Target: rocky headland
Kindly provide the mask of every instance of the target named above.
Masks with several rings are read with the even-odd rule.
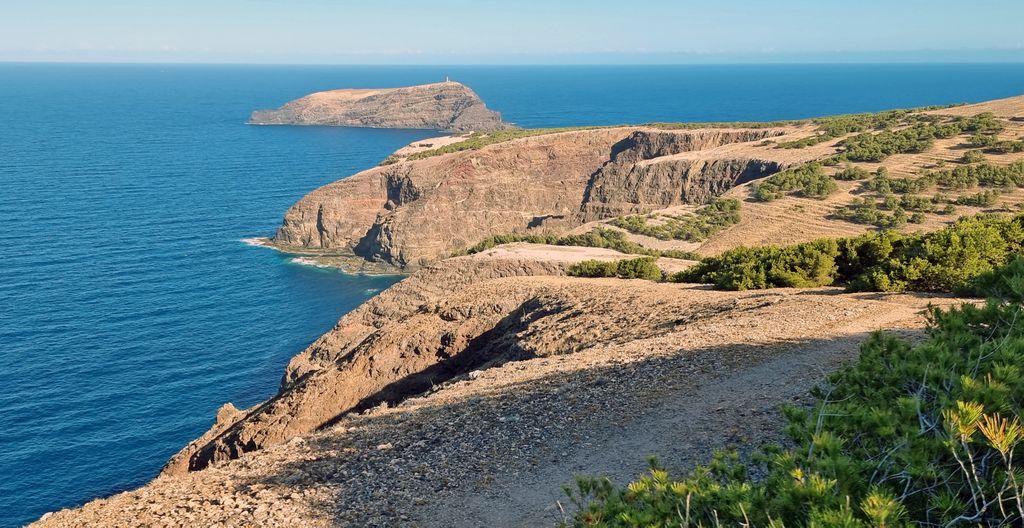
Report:
[[[703,203],[737,185],[755,180],[813,156],[810,152],[779,151],[757,146],[760,142],[796,131],[796,127],[678,130],[666,130],[650,127],[621,127],[553,133],[498,143],[477,149],[378,166],[315,190],[289,209],[272,243],[285,250],[351,255],[409,270],[431,263],[492,235],[516,232],[566,232],[587,222],[633,213],[642,213],[677,205]]]
[[[508,128],[498,112],[490,110],[473,90],[458,82],[448,81],[437,83],[398,88],[374,89],[343,89],[317,92],[289,102],[275,110],[258,110],[252,113],[249,124],[266,125],[308,125],[441,130],[456,132],[488,132]]]
[[[943,294],[844,293],[841,288],[786,288],[738,292],[716,291],[707,286],[609,278],[592,279],[566,276],[569,266],[586,260],[615,261],[632,257],[610,249],[517,243],[454,257],[487,237],[512,233],[574,234],[604,227],[623,215],[644,214],[653,221],[688,214],[717,197],[734,198],[743,206],[741,220],[702,240],[666,240],[628,232],[629,240],[650,249],[681,249],[708,256],[739,246],[794,242],[864,233],[875,227],[837,219],[836,209],[863,199],[864,182],[836,179],[834,192],[820,199],[789,195],[770,201],[751,200],[752,186],[779,172],[836,155],[848,134],[822,138],[815,121],[739,126],[655,125],[558,131],[440,150],[408,149],[381,165],[314,190],[290,209],[271,243],[282,249],[374,262],[412,274],[352,312],[289,363],[276,396],[247,410],[224,405],[210,430],[172,458],[160,476],[145,487],[46,516],[39,526],[545,526],[563,519],[560,488],[577,473],[606,473],[620,481],[644,470],[644,456],[656,453],[667,467],[683,470],[705,460],[716,447],[749,448],[779,437],[779,404],[800,402],[823,375],[856,355],[858,343],[878,328],[920,336],[926,306],[964,302]],[[963,165],[965,137],[949,137],[920,152],[894,154],[879,162],[858,162],[856,167],[904,178],[941,167]],[[920,113],[926,123],[991,112],[1003,127],[996,139],[1015,142],[1024,137],[1024,97]],[[1006,188],[995,206],[966,201],[953,213],[929,215],[902,230],[933,231],[963,216],[997,208],[1015,210],[1024,200],[1024,190]],[[661,257],[655,263],[666,273],[688,268],[693,261]],[[989,162],[1001,166],[1024,159],[1022,151],[990,155]],[[810,139],[804,148],[779,148],[783,143]]]

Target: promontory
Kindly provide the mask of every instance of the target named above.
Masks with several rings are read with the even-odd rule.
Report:
[[[398,88],[368,89],[342,89],[317,92],[289,102],[276,110],[258,110],[252,113],[249,124],[268,125],[307,125],[440,130],[458,132],[489,132],[509,127],[502,120],[499,113],[489,109],[474,91],[461,83],[447,80],[443,82]]]
[[[954,402],[948,387],[968,387],[987,398],[1021,384],[1020,303],[988,302],[986,310],[1005,310],[1012,316],[978,322],[948,346],[915,344],[943,334],[926,325],[960,320],[934,310],[964,304],[973,318],[985,285],[1020,290],[1023,279],[996,281],[1024,246],[1024,96],[969,105],[913,109],[768,123],[655,124],[567,129],[513,130],[419,141],[371,168],[311,191],[289,210],[270,245],[319,258],[343,257],[411,274],[351,312],[287,364],[277,394],[244,410],[227,403],[211,419],[211,428],[170,459],[161,475],[145,487],[48,515],[36,526],[271,526],[358,527],[603,526],[562,492],[576,474],[606,475],[618,487],[648,470],[647,455],[679,475],[728,447],[748,461],[758,447],[785,439],[783,430],[828,440],[816,454],[844,453],[840,467],[862,467],[865,481],[913,439],[946,433],[934,402]],[[823,393],[844,404],[852,393],[811,390],[863,356],[876,368],[854,380],[894,379],[885,402],[868,413],[805,413]],[[869,433],[895,444],[867,463],[850,464],[844,441]],[[853,419],[879,424],[847,436],[821,436],[816,426]],[[769,484],[802,486],[816,481],[782,465]],[[949,504],[961,511],[974,507],[968,491]],[[997,340],[979,356],[964,351],[983,339]],[[785,427],[787,417],[807,414],[801,428]],[[898,376],[892,372],[909,358],[924,358]],[[902,490],[906,467],[889,465]],[[747,525],[741,503],[730,526]],[[1003,357],[991,376],[979,366]],[[945,437],[930,436],[927,444],[946,449]],[[748,481],[729,490],[767,489]],[[997,481],[967,475],[973,486]],[[907,419],[910,433],[892,433]],[[997,461],[997,450],[976,460]]]

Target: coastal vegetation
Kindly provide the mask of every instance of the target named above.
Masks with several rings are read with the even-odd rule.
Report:
[[[779,148],[802,148],[815,145],[850,134],[891,129],[920,122],[937,121],[939,117],[921,114],[925,111],[946,108],[957,105],[949,106],[936,106],[875,112],[819,117],[808,121],[817,125],[816,135],[792,141],[778,143]]]
[[[570,266],[567,270],[567,275],[579,277],[615,277],[625,279],[643,279],[657,281],[663,279],[663,274],[657,266],[655,257],[641,257],[641,258],[612,261],[587,260]]]
[[[967,164],[976,163],[981,162],[986,160],[984,154],[979,150],[970,150],[961,155],[960,162]]]
[[[643,215],[619,217],[611,221],[612,225],[633,233],[653,237],[664,240],[680,240],[693,242],[702,241],[730,226],[739,223],[741,205],[739,200],[728,198],[716,198],[707,205],[697,210],[694,214],[677,216],[662,215],[663,222],[655,225],[648,222],[648,217]]]
[[[917,177],[893,178],[880,168],[874,177],[862,183],[862,191],[876,194],[876,196],[863,196],[835,210],[830,217],[855,223],[875,226],[881,228],[893,228],[901,226],[916,217],[905,218],[905,212],[920,213],[917,219],[923,220],[924,213],[953,214],[956,205],[979,207],[990,207],[996,204],[1002,190],[1024,187],[1024,160],[1007,165],[995,165],[971,156],[972,162],[952,168],[928,171]],[[951,197],[941,192],[930,198],[916,195],[939,186],[944,191],[962,191],[978,187],[984,188],[981,192]],[[851,167],[843,171],[850,172]]]
[[[1024,152],[1024,140],[1000,140],[994,142],[985,149],[985,151],[994,154],[1004,154]]]
[[[861,344],[859,361],[828,376],[827,383],[811,392],[815,402],[811,408],[784,407],[790,447],[766,446],[753,457],[759,479],[735,452],[721,452],[682,478],[673,478],[653,460],[650,472],[621,488],[605,477],[578,477],[575,488],[565,488],[579,509],[568,525],[577,527],[720,526],[792,526],[893,527],[897,526],[1018,525],[1024,521],[1024,482],[1015,452],[1024,439],[1021,414],[1024,397],[1024,327],[1019,323],[1024,313],[1024,259],[1018,258],[977,276],[975,285],[990,298],[982,307],[968,304],[946,310],[930,309],[927,340],[916,344],[886,333],[876,332]]]
[[[979,207],[989,207],[995,205],[1000,194],[998,190],[985,190],[974,194],[958,197],[955,201],[956,205],[961,205]]]
[[[940,171],[927,173],[922,177],[932,179],[939,185],[949,189],[967,189],[978,186],[987,187],[1024,187],[1024,161],[1018,161],[1008,165],[995,165],[987,163],[964,165]]]
[[[926,151],[934,144],[934,140],[950,138],[967,133],[992,135],[1002,130],[1004,126],[990,113],[982,113],[968,118],[956,118],[943,123],[938,116],[925,115],[916,117],[917,122],[905,128],[893,129],[888,128],[877,133],[861,133],[843,140],[838,144],[842,149],[840,157],[848,161],[879,162],[894,154],[917,153]]]
[[[818,126],[816,135],[797,140],[779,143],[779,148],[802,148],[814,145],[853,133],[887,129],[907,123],[907,120],[915,117],[915,112],[926,109],[918,109],[916,110],[897,110],[869,113],[865,113],[830,116],[813,119],[810,121]]]
[[[825,173],[821,163],[809,163],[799,167],[779,172],[764,179],[753,185],[752,190],[753,198],[758,201],[772,201],[791,193],[803,197],[823,199],[836,191],[838,187],[833,178]]]
[[[950,226],[934,232],[905,234],[895,231],[885,231],[844,239],[826,239],[785,246],[737,247],[718,256],[705,259],[693,267],[672,276],[672,281],[708,283],[720,289],[741,290],[777,287],[806,287],[839,284],[851,291],[894,291],[971,292],[974,280],[1004,264],[1024,248],[1024,216],[981,215],[961,219]]]
[[[894,228],[904,226],[907,222],[906,209],[898,204],[888,208],[886,202],[879,203],[875,198],[865,197],[855,200],[848,205],[838,208],[831,216],[835,218],[858,224],[872,225],[881,228]]]
[[[845,181],[850,181],[863,180],[869,178],[871,173],[865,169],[849,164],[847,164],[844,168],[833,175],[836,180]]]

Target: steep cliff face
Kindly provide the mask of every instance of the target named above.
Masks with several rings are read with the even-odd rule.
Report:
[[[679,154],[699,152],[730,144],[754,142],[778,135],[778,131],[767,129],[752,130],[716,130],[701,134],[684,134],[664,132],[637,131],[616,145],[612,153],[611,160],[595,173],[588,185],[581,209],[582,221],[598,220],[625,214],[640,213],[684,203],[695,204],[705,203],[736,185],[779,171],[781,167],[780,162],[742,157],[717,158],[714,154],[684,158]]]
[[[779,170],[780,163],[772,160],[772,150],[753,147],[759,141],[783,133],[777,129],[708,129],[672,131],[635,127],[566,132],[519,139],[472,150],[374,168],[316,190],[300,201],[287,212],[273,242],[281,248],[350,254],[404,268],[418,268],[494,235],[535,230],[560,233],[588,221],[633,212],[643,212],[680,203],[703,203],[743,181]],[[757,156],[718,149],[737,144],[750,144]],[[693,158],[678,158],[689,153]]]
[[[507,128],[499,113],[488,109],[476,93],[466,86],[456,82],[445,82],[403,88],[359,90],[336,90],[315,93],[290,102],[275,110],[260,110],[253,112],[249,123],[265,125],[318,125],[387,128],[431,129],[461,132],[473,131],[486,132]]]

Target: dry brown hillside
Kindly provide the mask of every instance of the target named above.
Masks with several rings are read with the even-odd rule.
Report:
[[[956,302],[951,298],[900,294],[843,294],[836,288],[723,293],[699,287],[634,280],[572,278],[558,275],[560,267],[583,258],[610,258],[602,252],[519,247],[448,260],[420,271],[352,313],[290,364],[286,389],[268,403],[243,412],[221,411],[217,427],[176,459],[169,471],[143,488],[48,516],[39,526],[423,526],[428,527],[553,526],[559,519],[560,488],[577,472],[606,472],[623,479],[643,469],[645,456],[657,453],[668,467],[686,469],[718,447],[752,445],[776,437],[778,403],[797,401],[828,371],[853,355],[866,333],[882,328],[915,332],[922,326],[924,306]],[[194,458],[197,453],[225,453],[262,440],[271,443],[236,460]],[[180,472],[189,461],[216,462],[204,471]],[[547,250],[551,260],[530,260]]]
[[[864,193],[865,181],[841,181],[837,192],[822,200],[791,195],[767,203],[751,200],[751,188],[777,172],[827,160],[847,151],[842,144],[858,134],[882,135],[924,123],[946,126],[990,112],[1000,131],[989,135],[990,141],[1018,142],[1024,140],[1024,96],[985,103],[930,111],[911,112],[879,127],[843,134],[804,148],[782,148],[785,144],[820,135],[829,121],[736,126],[649,126],[584,129],[556,133],[516,132],[507,140],[490,143],[486,136],[437,143],[439,150],[407,149],[386,164],[332,183],[307,195],[288,211],[273,243],[286,250],[349,257],[413,269],[466,249],[493,235],[582,232],[625,215],[651,214],[654,226],[667,217],[688,213],[718,196],[742,201],[742,222],[704,241],[635,239],[647,246],[691,249],[709,255],[737,245],[804,241],[823,236],[856,234],[875,227],[835,218],[836,209],[867,196],[881,199],[882,193]],[[1024,152],[997,153],[988,148],[969,148],[973,131],[963,131],[935,140],[921,152],[892,154],[880,162],[850,162],[872,173],[884,167],[891,178],[912,178],[928,171],[948,170],[967,163],[961,159],[967,151],[984,152],[982,163],[1002,166],[1024,159]],[[984,209],[1015,208],[1022,198],[1020,189],[1003,189],[994,203],[981,206],[963,205],[945,212],[949,202],[977,193],[977,189],[944,190],[934,186],[913,197],[934,200],[934,212],[924,212],[902,229],[933,229]],[[846,162],[824,169],[828,175],[847,168]],[[537,134],[517,139],[515,134]],[[471,148],[456,150],[460,143]]]

